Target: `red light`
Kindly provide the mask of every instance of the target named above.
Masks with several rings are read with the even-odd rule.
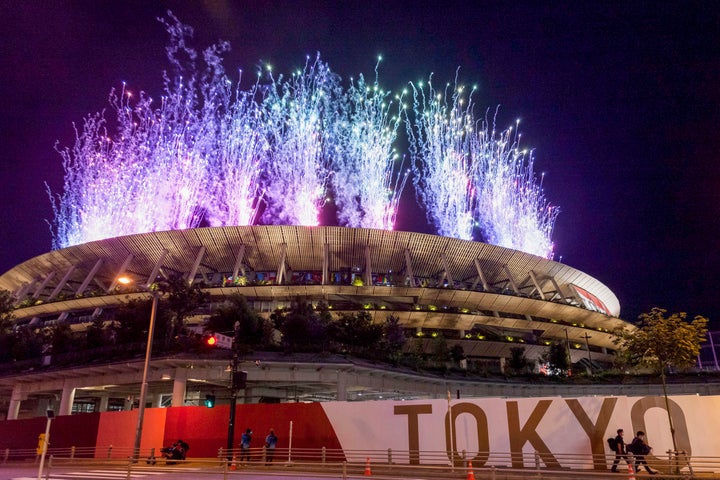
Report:
[[[217,342],[217,339],[213,336],[211,336],[206,339],[206,344],[209,346],[215,346]]]

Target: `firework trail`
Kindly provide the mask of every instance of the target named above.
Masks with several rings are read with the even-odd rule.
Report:
[[[377,64],[375,82],[371,85],[367,84],[361,74],[356,82],[352,80],[349,88],[343,97],[341,116],[334,124],[336,145],[333,156],[333,173],[331,181],[338,210],[337,214],[339,223],[346,226],[392,230],[397,216],[397,206],[408,177],[408,171],[403,172],[402,163],[398,161],[399,155],[393,146],[401,120],[402,99],[398,97],[398,113],[391,116],[392,103],[387,101],[390,93],[382,90],[377,84]]]
[[[448,85],[444,91],[438,92],[432,87],[432,77],[425,88],[422,83],[412,84],[414,101],[414,121],[407,120],[406,124],[410,145],[410,152],[413,164],[414,182],[418,199],[425,208],[428,220],[436,227],[439,235],[469,240],[473,238],[475,199],[476,194],[473,179],[475,175],[470,149],[470,140],[474,126],[471,97],[463,97],[463,87]]]
[[[262,197],[260,177],[269,146],[264,135],[260,108],[255,98],[257,95],[256,86],[249,92],[238,91],[234,102],[221,120],[217,136],[217,144],[215,154],[210,157],[209,165],[209,177],[213,180],[209,184],[210,191],[207,215],[208,223],[212,226],[241,225],[251,225],[255,222]]]
[[[319,213],[326,200],[326,188],[331,174],[329,158],[325,149],[334,141],[328,136],[331,130],[324,127],[334,122],[336,113],[330,105],[338,95],[339,80],[321,60],[318,55],[312,63],[308,57],[304,70],[296,72],[288,79],[270,77],[272,82],[267,91],[263,105],[264,119],[263,124],[270,147],[265,172],[266,183],[265,196],[267,207],[263,217],[266,223],[313,226],[319,225]]]
[[[318,57],[306,60],[305,68],[286,78],[270,76],[268,85],[257,83],[246,91],[234,86],[222,67],[222,55],[230,47],[222,41],[202,52],[203,71],[196,70],[197,52],[187,45],[193,31],[171,15],[164,23],[171,39],[166,51],[175,75],[164,74],[164,93],[157,107],[147,94],[132,95],[125,87],[109,96],[114,118],[108,123],[103,113],[88,116],[76,131],[75,147],[60,150],[65,171],[63,194],[49,192],[55,216],[53,224],[53,249],[105,238],[154,231],[193,228],[205,222],[214,226],[254,224],[262,207],[264,224],[316,225],[331,182],[340,224],[354,227],[393,229],[399,200],[408,178],[393,146],[400,122],[405,120],[417,198],[440,235],[472,240],[476,229],[486,242],[551,258],[553,246],[550,240],[558,209],[549,204],[535,176],[533,155],[520,150],[518,132],[511,128],[499,133],[485,121],[474,120],[472,91],[465,92],[456,82],[437,92],[431,83],[413,85],[413,115],[405,110],[399,95],[395,108],[377,82],[377,64],[372,85],[361,76],[343,93],[338,77]],[[115,127],[115,134],[108,134],[109,123]]]
[[[519,149],[520,134],[511,127],[499,133],[485,121],[472,138],[470,145],[471,154],[476,164],[475,189],[477,193],[477,220],[484,239],[488,243],[518,250],[551,259],[553,254],[552,232],[555,220],[559,212],[558,208],[549,204],[543,193],[542,183],[538,183],[534,173],[534,161],[532,153]]]
[[[223,42],[202,52],[206,67],[200,80],[195,70],[196,52],[186,44],[193,31],[171,16],[172,22],[164,22],[171,39],[167,52],[171,64],[178,73],[174,77],[164,74],[165,91],[158,108],[153,108],[153,99],[141,92],[133,103],[133,96],[124,86],[119,93],[111,92],[110,102],[115,114],[116,135],[108,135],[104,114],[98,114],[87,117],[81,131],[76,130],[75,147],[60,151],[66,173],[63,195],[51,195],[55,215],[53,249],[110,237],[153,231],[192,228],[199,226],[206,215],[211,224],[247,224],[255,217],[257,165],[263,146],[258,134],[242,128],[255,122],[258,115],[245,93],[239,93],[235,104],[231,99],[231,84],[222,67],[221,54],[229,47]]]

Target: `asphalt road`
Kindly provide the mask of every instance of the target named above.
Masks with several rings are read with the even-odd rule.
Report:
[[[134,468],[129,478],[136,480],[166,480],[219,480],[223,479],[223,472],[219,469],[184,467],[170,468],[163,466]],[[127,470],[117,468],[78,467],[74,468],[57,468],[52,470],[48,478],[46,469],[42,475],[42,479],[57,480],[116,480],[127,479]],[[336,475],[326,476],[302,474],[291,475],[286,472],[258,471],[241,471],[228,472],[226,479],[261,480],[270,477],[275,480],[326,480],[330,478],[342,478]],[[0,480],[38,480],[38,466],[0,465]]]

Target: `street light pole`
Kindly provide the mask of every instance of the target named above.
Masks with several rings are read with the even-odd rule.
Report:
[[[453,432],[453,425],[454,423],[452,413],[451,398],[451,394],[449,388],[447,391],[448,415],[449,425],[450,447],[451,472],[454,472],[455,461],[454,450],[454,446],[455,440]]]
[[[139,458],[145,408],[148,386],[148,379],[149,365],[151,358],[153,340],[158,300],[158,293],[152,292],[153,296],[148,333],[147,343],[139,402],[137,426],[133,451],[133,461],[137,462]]]
[[[41,448],[41,455],[39,464],[37,480],[41,480],[42,472],[43,474],[44,463],[49,444],[50,432],[51,423],[55,416],[53,410],[48,409],[46,412],[47,420],[45,434]]]

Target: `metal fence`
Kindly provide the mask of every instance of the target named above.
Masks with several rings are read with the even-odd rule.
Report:
[[[383,478],[417,478],[512,479],[619,478],[618,474],[609,472],[616,455],[567,454],[555,453],[549,456],[538,452],[479,452],[471,456],[464,452],[456,452],[452,457],[445,451],[362,450],[282,448],[270,450],[263,448],[218,450],[216,458],[189,458],[185,460],[166,459],[159,448],[141,450],[135,461],[132,447],[115,447],[110,445],[97,447],[49,448],[44,478],[50,478],[50,473],[64,469],[102,466],[127,472],[127,479],[137,469],[158,468],[186,468],[191,465],[197,475],[210,474],[224,478],[248,471],[262,471],[268,474],[283,472],[314,473],[341,478],[372,476]],[[679,479],[702,478],[720,478],[720,457],[691,457],[682,452],[666,452],[666,456],[651,457],[650,467],[660,472],[655,478]],[[2,463],[40,461],[35,449],[6,449],[0,453]],[[629,470],[628,464],[635,464],[631,453],[627,462],[623,458],[618,466],[620,478],[642,476],[645,472],[637,474]]]

